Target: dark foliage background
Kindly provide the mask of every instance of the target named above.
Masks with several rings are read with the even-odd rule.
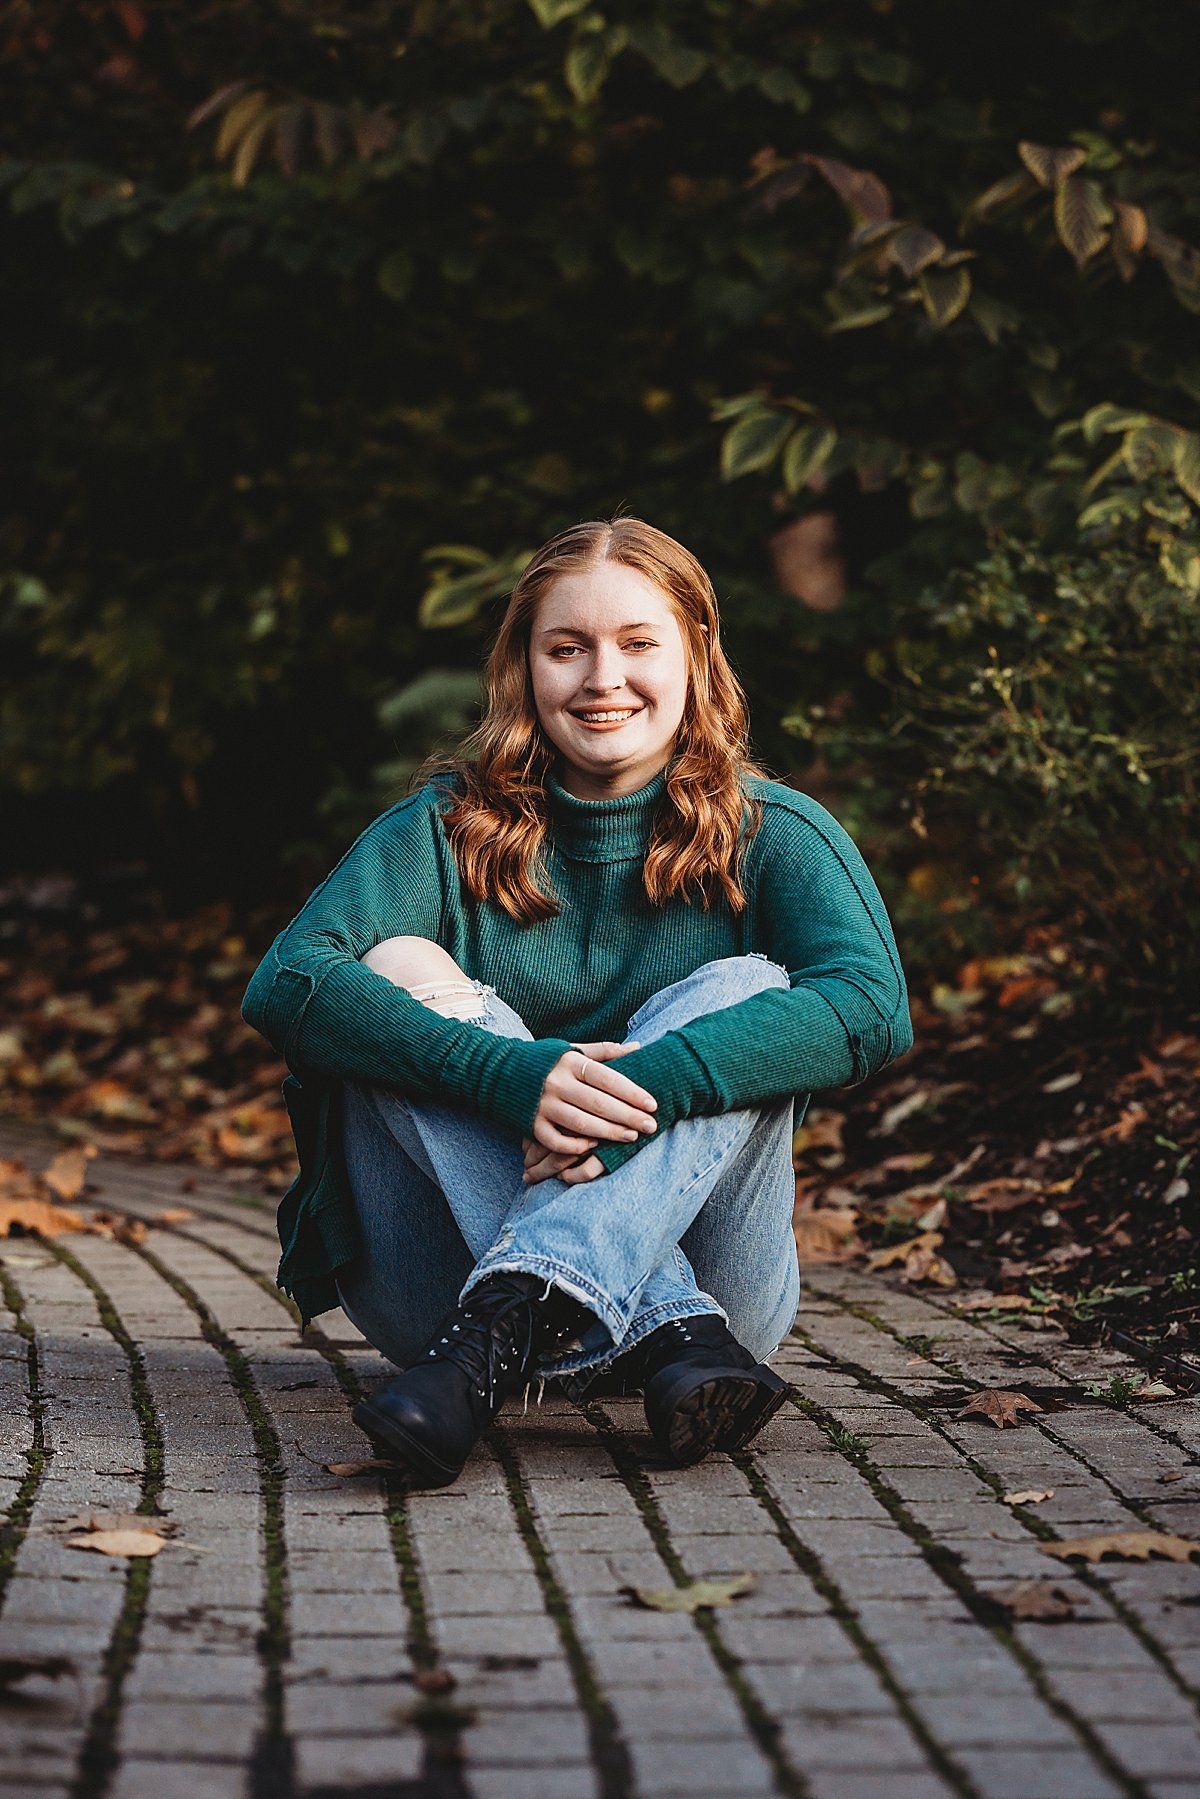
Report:
[[[466,727],[488,629],[525,553],[565,523],[627,507],[684,539],[713,571],[764,758],[825,796],[864,841],[896,910],[909,957],[935,977],[987,948],[1066,942],[1077,982],[1172,992],[1196,971],[1196,615],[1200,584],[1200,169],[1178,9],[1161,0],[959,6],[944,0],[467,0],[40,4],[8,5],[0,28],[5,337],[0,516],[1,830],[13,863],[83,869],[136,857],[157,881],[194,897],[285,898],[314,876],[433,743]]]

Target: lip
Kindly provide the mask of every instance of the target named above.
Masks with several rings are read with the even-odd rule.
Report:
[[[588,731],[604,733],[619,730],[641,713],[642,707],[627,708],[617,707],[595,707],[595,711],[623,711],[627,713],[626,717],[614,720],[593,720],[576,711],[571,711],[570,715],[577,724]]]

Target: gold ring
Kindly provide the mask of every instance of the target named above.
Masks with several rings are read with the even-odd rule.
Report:
[[[583,1084],[591,1084],[586,1081],[585,1071],[588,1064],[589,1060],[586,1056],[582,1058],[578,1077]]]

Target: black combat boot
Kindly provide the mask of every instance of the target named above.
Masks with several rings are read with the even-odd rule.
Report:
[[[450,1316],[413,1366],[354,1407],[353,1417],[361,1428],[399,1458],[417,1486],[442,1486],[452,1482],[507,1398],[520,1389],[541,1364],[562,1353],[562,1345],[595,1320],[583,1307],[536,1275],[503,1272],[483,1281]]]
[[[784,1402],[787,1390],[783,1380],[736,1341],[721,1318],[713,1314],[701,1314],[674,1321],[655,1330],[639,1347],[646,1418],[658,1446],[677,1466],[692,1466],[713,1449],[731,1451],[745,1447]]]

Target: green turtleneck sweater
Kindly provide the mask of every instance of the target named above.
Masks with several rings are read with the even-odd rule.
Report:
[[[748,907],[737,915],[725,903],[648,905],[642,887],[643,857],[666,784],[662,774],[634,795],[600,802],[578,801],[550,777],[548,873],[562,910],[553,919],[520,927],[496,905],[475,903],[463,888],[442,826],[445,786],[433,781],[373,822],[272,945],[249,985],[243,1015],[284,1055],[293,1074],[286,1087],[302,1172],[280,1208],[281,1280],[309,1317],[338,1303],[332,1273],[358,1249],[341,1152],[337,1104],[343,1081],[366,1082],[462,1105],[528,1137],[546,1075],[571,1042],[624,1038],[628,1019],[648,997],[714,959],[759,952],[788,971],[791,988],[770,990],[695,1020],[621,1059],[620,1070],[656,1096],[659,1131],[688,1116],[723,1112],[861,1080],[911,1045],[903,972],[883,903],[854,843],[824,808],[787,786],[747,776],[745,790],[762,804],[763,818],[742,864]],[[467,975],[493,987],[523,1018],[535,1041],[506,1039],[431,1010],[363,965],[360,958],[376,943],[396,935],[420,935],[442,944]],[[651,1140],[602,1145],[598,1154],[609,1173]]]

